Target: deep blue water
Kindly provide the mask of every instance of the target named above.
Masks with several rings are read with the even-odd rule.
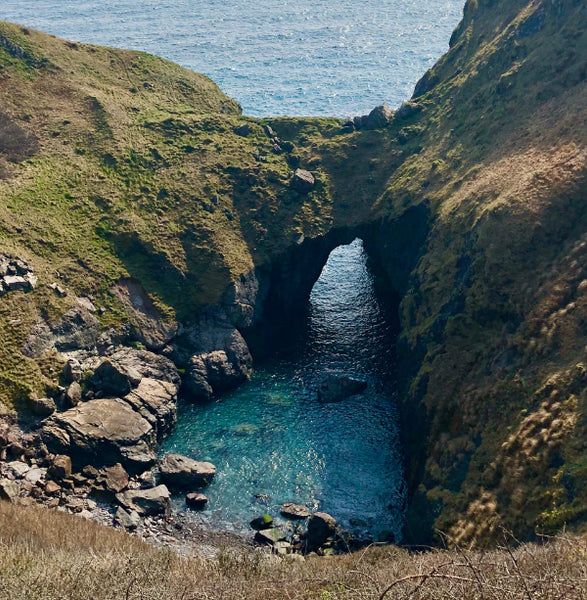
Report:
[[[148,51],[210,76],[227,94],[240,102],[246,114],[253,116],[306,115],[352,116],[365,113],[384,101],[394,108],[410,96],[416,82],[448,47],[448,41],[461,16],[464,0],[172,0],[1,0],[0,19],[19,23],[77,41]]]
[[[277,517],[282,502],[292,502],[328,512],[347,528],[357,533],[367,531],[374,536],[390,530],[399,538],[404,507],[401,464],[395,413],[394,332],[390,310],[377,298],[361,242],[357,240],[352,244],[334,249],[311,295],[307,320],[298,327],[298,338],[258,369],[250,382],[219,400],[203,406],[183,406],[175,433],[164,443],[163,452],[177,452],[214,463],[218,470],[215,480],[205,492],[210,500],[208,508],[199,518],[208,525],[245,532],[251,518],[267,512]],[[328,373],[351,375],[369,382],[365,392],[339,402],[322,404],[317,398],[316,388]]]

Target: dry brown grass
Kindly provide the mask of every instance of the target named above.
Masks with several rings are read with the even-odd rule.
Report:
[[[586,598],[587,589],[587,539],[560,535],[542,545],[530,544],[482,552],[436,550],[416,553],[395,547],[372,547],[359,553],[333,557],[279,558],[259,550],[222,548],[215,559],[183,558],[168,549],[154,548],[133,537],[72,516],[35,507],[27,508],[0,502],[0,599],[157,599],[249,599],[253,600],[314,598],[322,600],[353,599],[361,600],[432,599],[531,600],[535,599],[578,600]]]

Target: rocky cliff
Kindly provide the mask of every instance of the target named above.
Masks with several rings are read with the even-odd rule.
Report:
[[[412,98],[393,115],[385,109],[349,123],[325,119],[250,120],[206,78],[149,55],[64,41],[15,25],[0,23],[0,232],[2,264],[0,399],[23,413],[45,396],[66,403],[62,364],[79,364],[86,397],[104,390],[92,386],[93,374],[125,345],[167,356],[183,375],[185,391],[196,398],[208,397],[246,378],[252,359],[283,321],[302,306],[331,249],[359,234],[400,313],[402,374],[400,402],[410,496],[407,540],[428,543],[436,526],[460,542],[495,542],[502,526],[522,537],[567,526],[585,526],[585,460],[587,220],[585,209],[585,40],[586,8],[579,0],[533,1],[469,0],[448,52],[420,81]],[[132,385],[115,396],[120,400],[142,381],[129,376]]]

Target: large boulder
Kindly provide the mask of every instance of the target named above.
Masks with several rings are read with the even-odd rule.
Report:
[[[128,490],[116,495],[116,499],[127,511],[134,511],[140,515],[155,515],[168,512],[170,505],[170,493],[168,489],[165,485],[160,485],[153,488],[136,490]]]
[[[393,117],[394,113],[385,102],[384,104],[376,107],[367,115],[355,117],[353,121],[356,129],[373,130],[386,127]]]
[[[336,520],[330,515],[326,513],[318,512],[309,517],[306,544],[307,552],[315,551],[325,544],[329,538],[333,537],[336,533]]]
[[[308,518],[310,515],[310,511],[304,506],[291,503],[285,503],[281,506],[280,511],[281,515],[289,519],[293,519],[295,520]]]
[[[143,472],[156,462],[154,447],[156,443],[156,432],[153,426],[126,402],[117,398],[104,398],[83,403],[62,413],[55,414],[45,421],[41,434],[50,451],[65,454],[71,457],[76,468],[82,468],[87,464],[106,466],[120,463],[131,472]]]
[[[200,462],[178,454],[168,454],[160,460],[159,467],[162,482],[175,489],[195,489],[203,487],[209,484],[214,477],[216,470],[215,466],[211,463],[207,462]]]
[[[367,387],[367,382],[351,377],[341,375],[329,374],[321,383],[318,389],[318,399],[322,402],[337,402],[356,394],[363,392]]]
[[[311,172],[300,168],[298,168],[294,173],[291,184],[294,189],[299,192],[303,194],[307,194],[312,190],[315,184],[315,179]]]

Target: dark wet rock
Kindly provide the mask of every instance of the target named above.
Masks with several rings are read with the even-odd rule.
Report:
[[[334,536],[336,532],[336,520],[330,515],[326,513],[318,512],[316,513],[312,514],[308,522],[308,528],[306,541],[307,543],[307,551],[315,551],[324,545],[328,539]]]
[[[19,494],[20,488],[18,484],[14,481],[4,478],[0,480],[0,500],[3,500],[11,502],[15,501]]]
[[[120,396],[125,396],[135,387],[140,383],[142,376],[137,370],[132,367],[106,358],[97,368],[89,380],[93,388],[109,395]]]
[[[47,417],[55,412],[57,408],[55,402],[52,398],[29,398],[29,407],[31,412],[35,415],[41,417]]]
[[[249,369],[233,362],[224,350],[218,350],[206,354],[196,355],[191,358],[186,380],[186,387],[194,400],[208,400],[215,394],[225,391],[247,380]]]
[[[269,545],[273,545],[279,542],[286,540],[286,536],[284,532],[277,528],[271,528],[269,529],[263,529],[256,532],[255,537],[255,541],[264,544]]]
[[[64,398],[65,404],[67,408],[71,408],[77,406],[81,400],[82,396],[82,388],[78,382],[74,381],[68,387],[65,393]]]
[[[203,494],[197,492],[187,493],[185,500],[187,506],[192,509],[197,510],[201,510],[205,508],[208,502],[208,498]]]
[[[131,472],[143,472],[156,462],[154,448],[156,441],[156,433],[152,425],[122,399],[114,398],[104,398],[82,403],[76,407],[62,413],[55,414],[46,421],[42,431],[42,437],[50,451],[63,453],[72,457],[77,467],[82,468],[88,463],[97,466],[112,465],[119,462]]]
[[[178,454],[169,454],[161,459],[159,466],[161,481],[166,484],[171,488],[178,489],[195,489],[203,487],[209,484],[214,477],[216,470],[215,466],[211,463],[207,462],[199,462]]]
[[[308,509],[304,506],[291,503],[284,503],[280,509],[280,513],[285,517],[291,519],[304,519],[309,517],[310,513]]]
[[[329,374],[321,384],[318,390],[318,399],[322,402],[337,402],[356,394],[363,392],[367,387],[367,382],[347,376],[339,375]]]
[[[48,476],[57,481],[63,480],[71,476],[72,470],[72,463],[71,458],[67,455],[62,454],[54,457],[52,462],[47,471]]]
[[[269,529],[273,527],[273,520],[271,516],[267,514],[264,514],[258,517],[257,517],[250,522],[250,526],[255,530],[260,531],[260,530]]]
[[[348,118],[343,122],[342,127],[345,132],[349,133],[355,131],[355,123],[353,119],[352,118]]]
[[[165,485],[160,485],[154,488],[135,490],[128,490],[116,495],[116,500],[127,510],[134,510],[140,515],[155,515],[168,512],[170,505],[170,493],[168,489]]]
[[[313,188],[315,184],[315,179],[313,175],[309,171],[302,169],[298,168],[294,173],[292,180],[292,187],[297,191],[303,194],[309,193]]]

